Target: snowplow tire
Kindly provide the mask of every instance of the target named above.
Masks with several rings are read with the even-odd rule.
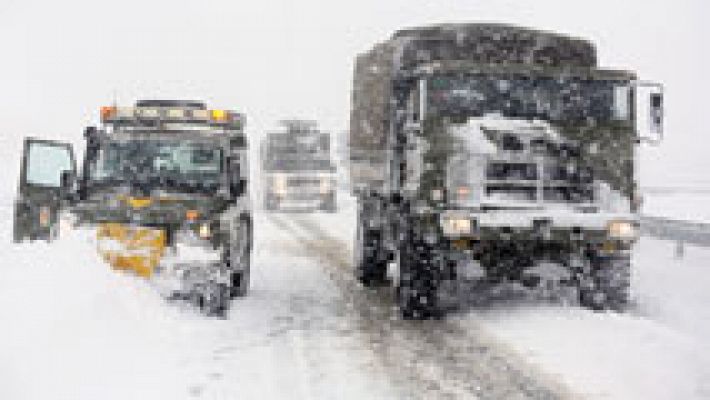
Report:
[[[246,228],[245,232],[247,237],[243,238],[248,241],[245,251],[241,258],[243,265],[240,271],[236,271],[232,273],[230,285],[230,298],[245,297],[248,293],[250,285],[250,277],[251,255],[253,235],[251,220],[247,217],[242,217],[241,223],[245,224]]]
[[[229,288],[224,284],[211,283],[202,295],[202,301],[201,308],[202,312],[208,316],[219,317],[223,317],[225,314],[229,306]]]

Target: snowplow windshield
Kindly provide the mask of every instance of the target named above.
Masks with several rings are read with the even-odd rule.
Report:
[[[586,79],[568,76],[544,77],[519,75],[513,76],[443,74],[432,77],[427,83],[427,113],[442,115],[476,117],[491,113],[498,113],[506,117],[547,120],[566,125],[593,124],[607,124],[616,121],[629,121],[629,96],[628,83],[621,81]]]
[[[195,191],[215,191],[220,182],[220,174],[222,170],[222,150],[217,145],[198,141],[136,140],[132,141],[117,141],[105,143],[99,151],[96,158],[89,168],[90,182],[94,184],[109,183],[128,184],[141,183],[168,189]]]

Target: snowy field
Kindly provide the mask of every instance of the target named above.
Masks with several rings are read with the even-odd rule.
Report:
[[[572,398],[601,399],[710,399],[710,309],[710,250],[687,246],[683,258],[676,257],[674,243],[643,238],[634,257],[635,309],[627,314],[597,313],[512,295],[475,306],[465,306],[446,320],[407,324],[396,320],[385,293],[373,294],[352,285],[349,267],[354,213],[352,199],[341,196],[343,206],[338,214],[258,214],[251,294],[234,302],[226,320],[204,318],[183,303],[167,303],[148,282],[126,274],[114,273],[98,258],[91,230],[72,231],[55,243],[11,244],[11,224],[3,224],[0,239],[5,254],[0,280],[0,393],[0,399],[279,398]],[[506,385],[531,385],[530,390],[500,391]],[[5,205],[0,210],[2,220],[11,221],[11,208]]]
[[[710,223],[710,190],[693,192],[680,190],[678,191],[673,191],[646,193],[644,196],[643,213],[647,215],[687,221],[704,222]]]

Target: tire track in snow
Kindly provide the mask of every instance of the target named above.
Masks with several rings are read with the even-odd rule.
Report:
[[[402,321],[393,305],[391,289],[370,290],[361,288],[352,275],[352,265],[346,254],[347,244],[326,234],[310,217],[301,215],[288,218],[271,215],[270,219],[278,226],[291,232],[313,256],[340,290],[356,318],[364,341],[379,357],[393,382],[408,392],[408,397],[419,398],[531,399],[564,399],[573,397],[567,388],[526,365],[518,355],[486,335],[480,328],[463,328],[454,321]]]

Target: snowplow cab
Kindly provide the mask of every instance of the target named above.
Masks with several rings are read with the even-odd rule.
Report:
[[[225,307],[221,297],[245,294],[248,286],[249,256],[251,245],[251,208],[248,192],[248,161],[244,114],[229,110],[208,108],[201,101],[165,100],[139,100],[131,108],[113,105],[100,108],[101,126],[85,129],[86,146],[78,175],[74,163],[71,145],[30,139],[26,142],[19,204],[16,222],[16,240],[40,235],[51,237],[58,209],[68,210],[79,224],[96,226],[99,252],[114,268],[128,270],[148,278],[164,269],[163,277],[172,276],[176,292],[196,294],[215,307]],[[170,265],[162,265],[167,257],[172,261]]]

